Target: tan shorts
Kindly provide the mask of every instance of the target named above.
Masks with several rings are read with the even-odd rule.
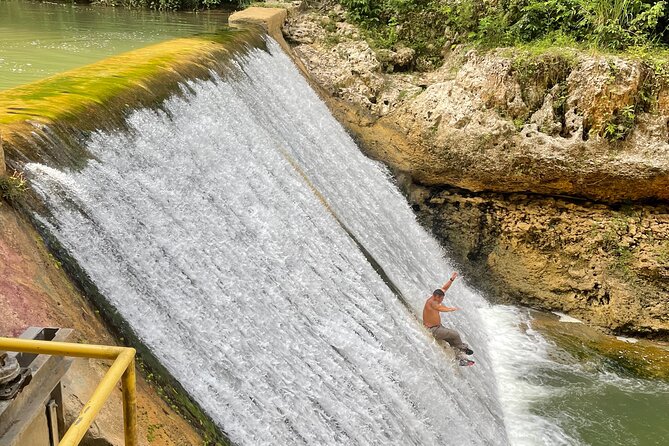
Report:
[[[451,347],[457,350],[464,350],[468,348],[467,344],[463,343],[460,336],[458,332],[454,330],[446,328],[441,325],[437,326],[428,328],[435,338],[435,339],[440,340],[446,341]]]

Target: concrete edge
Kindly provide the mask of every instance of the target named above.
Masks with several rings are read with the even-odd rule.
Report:
[[[282,29],[289,13],[288,9],[279,8],[250,7],[241,11],[235,12],[229,17],[228,22],[230,26],[259,26],[266,31],[268,35],[278,42],[284,52],[292,61],[312,88],[328,106],[335,117],[342,123],[341,116],[335,113],[337,107],[332,107],[329,101],[329,96],[319,84],[314,81],[305,65],[296,55],[288,43],[284,40]]]
[[[230,26],[258,26],[265,30],[268,35],[278,42],[285,53],[291,57],[296,64],[297,62],[289,46],[283,37],[282,28],[288,16],[288,10],[283,8],[250,7],[241,11],[237,11],[229,17],[228,22]]]
[[[277,34],[282,37],[281,29],[287,17],[287,10],[282,8],[249,7],[243,10],[235,12],[229,17],[228,22],[230,26],[241,25],[260,25],[271,36],[275,38]]]

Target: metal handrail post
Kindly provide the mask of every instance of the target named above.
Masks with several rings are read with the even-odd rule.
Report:
[[[129,348],[121,353],[112,365],[80,413],[78,418],[73,422],[71,426],[60,441],[59,446],[74,446],[78,445],[95,418],[121,378],[127,368],[134,358],[135,350]]]
[[[123,399],[124,432],[125,436],[125,446],[137,446],[137,421],[136,398],[136,387],[135,364],[134,357],[129,364],[122,377]]]

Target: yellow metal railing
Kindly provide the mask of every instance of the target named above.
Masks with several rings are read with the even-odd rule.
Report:
[[[77,446],[119,381],[122,380],[124,429],[125,441],[125,446],[137,446],[136,401],[136,381],[134,360],[135,356],[135,349],[123,347],[81,344],[8,338],[0,337],[0,350],[40,354],[115,360],[76,419],[60,441],[59,446]]]

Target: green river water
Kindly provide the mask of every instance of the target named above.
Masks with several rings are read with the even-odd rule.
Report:
[[[669,382],[666,368],[669,355],[669,344],[604,335],[585,324],[546,322],[551,316],[536,312],[533,324],[546,341],[532,343],[535,349],[538,345],[543,351],[531,368],[522,379],[529,385],[536,387],[540,396],[530,406],[530,411],[556,423],[574,440],[564,443],[609,446],[660,446],[669,445]]]
[[[539,445],[566,444],[607,445],[669,445],[669,385],[667,381],[636,376],[610,359],[591,352],[585,358],[580,350],[581,340],[566,346],[550,339],[550,327],[540,341],[530,338],[543,335],[530,330],[530,336],[519,337],[513,347],[518,354],[518,364],[506,364],[509,373],[516,373],[525,401],[513,401],[514,390],[509,393],[511,401],[506,404],[527,406],[521,410],[559,426],[565,437],[558,437],[515,434],[516,444]],[[0,90],[31,82],[67,70],[78,67],[130,50],[172,38],[216,31],[227,24],[227,13],[219,11],[195,13],[164,13],[68,4],[39,3],[15,0],[0,0]],[[520,336],[514,329],[510,329],[509,336]],[[501,345],[509,344],[513,341],[507,338]],[[536,430],[548,432],[550,428],[543,427]]]
[[[227,24],[227,13],[222,11],[207,11],[195,13],[162,13],[151,11],[57,3],[45,3],[15,0],[0,0],[0,91],[44,78],[54,74],[95,62],[114,55],[172,38],[188,36],[205,32],[214,32]]]

